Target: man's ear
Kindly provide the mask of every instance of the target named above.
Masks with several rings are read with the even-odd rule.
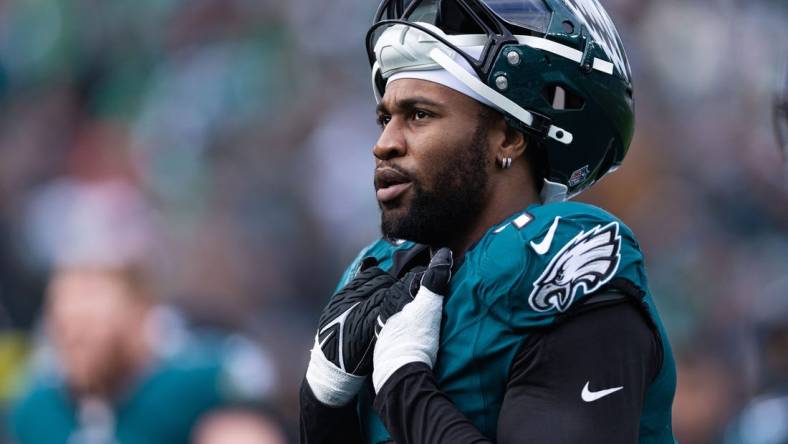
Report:
[[[526,149],[528,144],[528,140],[524,134],[505,123],[506,124],[504,141],[501,147],[503,157],[509,157],[514,160],[524,155]]]
[[[499,165],[505,159],[514,160],[524,155],[528,140],[523,133],[515,129],[509,125],[505,117],[500,113],[495,111],[489,110],[489,114],[482,114],[483,118],[487,120],[489,135],[490,133],[490,147]]]

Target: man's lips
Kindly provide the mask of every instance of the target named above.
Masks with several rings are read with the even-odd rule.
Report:
[[[377,198],[381,203],[387,202],[396,199],[408,189],[412,184],[409,178],[404,174],[392,168],[384,167],[376,170],[374,182],[376,190]]]
[[[408,182],[409,183],[401,183],[388,186],[384,188],[379,188],[376,193],[378,201],[382,203],[394,200],[406,191],[412,184]]]

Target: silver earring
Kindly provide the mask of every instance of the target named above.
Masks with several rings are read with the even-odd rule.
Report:
[[[502,169],[506,169],[510,167],[512,162],[512,158],[510,157],[505,157],[501,159],[501,165]]]

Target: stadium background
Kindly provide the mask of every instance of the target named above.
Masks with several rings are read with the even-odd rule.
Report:
[[[377,3],[364,0],[309,1],[199,0],[0,0],[0,391],[4,412],[42,364],[38,358],[47,341],[39,320],[52,261],[51,246],[61,238],[97,239],[123,254],[115,240],[134,233],[143,239],[161,303],[177,308],[191,327],[235,339],[241,334],[260,352],[246,372],[256,383],[254,394],[282,416],[292,432],[297,422],[297,391],[319,312],[344,267],[361,247],[378,235],[377,208],[373,193],[371,148],[377,133],[362,39]],[[646,255],[651,285],[671,336],[679,367],[679,388],[674,409],[674,426],[679,440],[685,444],[720,443],[737,413],[770,382],[762,332],[788,324],[788,180],[774,137],[772,107],[788,54],[788,5],[782,1],[602,0],[622,35],[634,70],[637,123],[636,137],[622,168],[579,199],[601,205],[621,217],[638,236]],[[100,231],[67,221],[64,214],[125,213],[123,228]],[[80,201],[98,195],[100,203],[80,207]],[[788,356],[787,340],[775,354]]]

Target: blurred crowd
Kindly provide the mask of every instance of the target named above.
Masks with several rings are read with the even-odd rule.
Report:
[[[377,133],[363,38],[378,2],[370,0],[309,1],[199,0],[0,0],[0,442],[53,443],[68,435],[70,444],[195,442],[201,444],[292,443],[297,426],[297,393],[318,315],[342,271],[361,247],[379,235],[371,150]],[[775,139],[773,108],[788,61],[788,4],[780,0],[601,0],[618,26],[634,68],[637,131],[624,167],[578,199],[602,206],[621,217],[638,235],[646,255],[651,286],[673,342],[680,369],[673,425],[682,444],[788,443],[788,170]]]

